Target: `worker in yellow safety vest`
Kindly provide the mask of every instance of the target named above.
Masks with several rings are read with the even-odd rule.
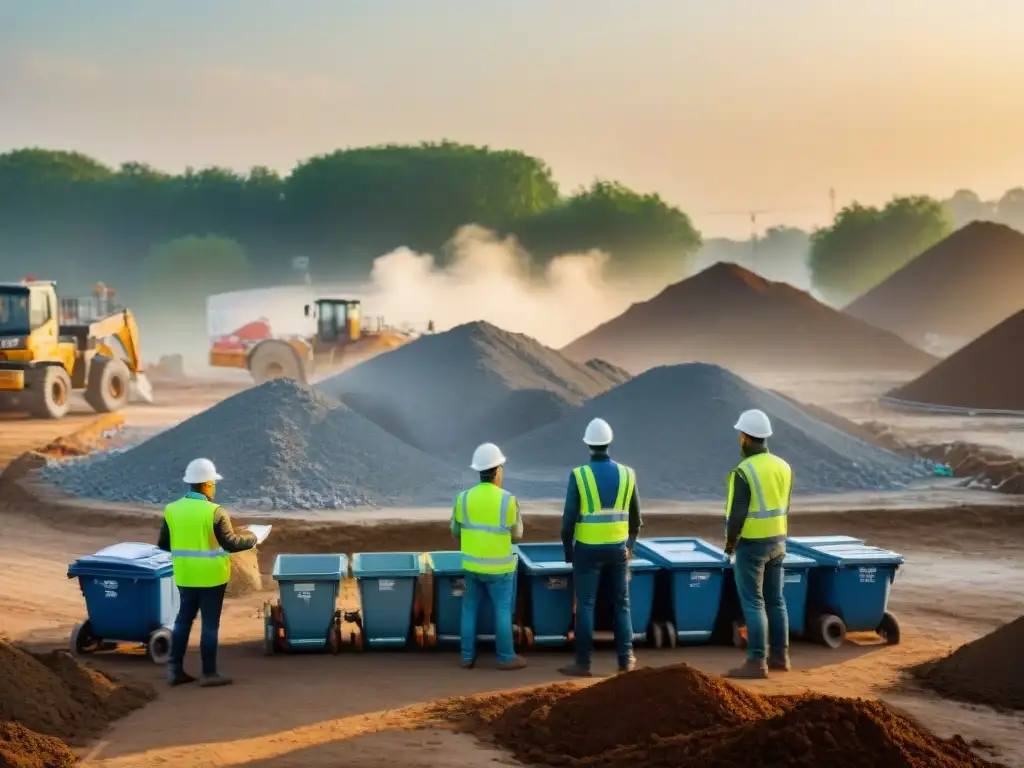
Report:
[[[768,452],[767,439],[773,434],[770,419],[762,410],[747,410],[741,414],[734,428],[738,431],[742,460],[729,476],[727,492],[725,552],[734,558],[734,575],[747,634],[747,657],[744,664],[726,673],[729,677],[745,679],[767,678],[769,670],[786,671],[790,670],[788,617],[783,591],[788,519],[793,483],[793,472],[788,462]]]
[[[234,532],[228,513],[213,501],[217,482],[223,479],[210,459],[198,458],[188,464],[182,481],[191,487],[184,497],[167,505],[157,545],[172,554],[174,579],[180,595],[180,607],[174,624],[167,672],[168,682],[173,686],[194,682],[195,678],[184,671],[184,659],[192,627],[197,614],[201,614],[200,652],[202,669],[200,683],[204,688],[231,684],[232,679],[218,672],[217,657],[219,626],[225,593],[230,574],[230,554],[251,549],[257,544],[256,536],[250,531]]]
[[[502,488],[503,469],[506,459],[499,448],[491,443],[483,443],[473,453],[471,468],[479,473],[480,483],[462,492],[455,499],[451,524],[452,535],[460,541],[465,583],[462,599],[461,618],[461,667],[468,669],[475,667],[479,603],[484,594],[490,598],[494,613],[494,635],[498,670],[517,670],[526,667],[526,661],[514,652],[512,625],[514,591],[518,559],[513,550],[513,540],[521,540],[523,533],[523,524],[517,499]]]
[[[570,473],[562,521],[562,542],[566,561],[572,563],[576,606],[574,647],[575,661],[559,670],[563,674],[575,677],[590,677],[595,609],[599,585],[603,573],[609,582],[618,668],[621,673],[634,669],[636,664],[633,652],[633,631],[628,588],[628,571],[631,552],[641,526],[639,494],[634,470],[610,459],[609,449],[614,434],[606,420],[596,418],[588,424],[583,439],[589,450],[590,458],[588,463],[576,468]]]

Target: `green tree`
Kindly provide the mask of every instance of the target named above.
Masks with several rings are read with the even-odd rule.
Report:
[[[681,274],[701,246],[701,236],[685,213],[667,203],[658,194],[639,194],[616,182],[597,181],[592,186],[549,208],[514,222],[507,228],[542,264],[557,254],[597,249],[610,253],[612,271],[643,269],[649,273]]]
[[[953,229],[953,219],[943,204],[928,196],[896,197],[882,208],[865,206],[855,203],[840,212],[832,226],[815,231],[812,236],[810,262],[814,284],[827,298],[837,303],[846,303],[867,291],[901,268],[922,252],[949,235]]]

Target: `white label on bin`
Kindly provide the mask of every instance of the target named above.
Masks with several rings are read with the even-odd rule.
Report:
[[[315,591],[315,584],[311,583],[295,583],[293,588],[296,593],[301,592],[311,592]]]
[[[453,580],[451,593],[453,597],[462,597],[465,593],[465,578],[458,578]]]
[[[784,578],[785,583],[800,583],[802,579],[802,575],[798,573],[792,574],[787,573]]]
[[[297,592],[296,597],[301,600],[305,601],[307,604],[311,601],[312,595],[311,593],[307,591]]]
[[[395,587],[395,579],[378,579],[377,583],[379,591],[393,591]]]
[[[690,575],[690,588],[699,588],[704,585],[702,584],[711,578],[711,573],[703,571],[692,571]]]
[[[93,583],[101,585],[106,590],[117,590],[119,586],[118,581],[114,580],[107,580],[95,579]]]
[[[564,577],[549,577],[547,581],[547,588],[550,590],[563,590],[568,588],[568,578]]]
[[[877,568],[875,567],[861,567],[858,569],[859,573],[859,581],[862,583],[875,583]]]

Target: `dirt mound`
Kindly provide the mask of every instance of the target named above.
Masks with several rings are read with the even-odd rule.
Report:
[[[586,403],[559,421],[535,430],[510,442],[504,452],[510,459],[508,481],[520,483],[517,473],[523,468],[534,480],[545,478],[564,487],[568,468],[586,455],[581,439],[590,418],[607,418],[616,434],[612,454],[638,470],[638,486],[643,497],[666,499],[720,498],[725,489],[725,478],[740,460],[733,425],[738,414],[749,408],[760,408],[769,414],[773,423],[772,445],[794,468],[798,492],[809,493],[900,488],[920,474],[913,461],[842,432],[782,398],[758,387],[719,367],[700,363],[656,368]]]
[[[979,221],[967,225],[923,253],[897,272],[846,307],[845,312],[870,324],[894,332],[914,344],[925,345],[936,343],[940,346],[956,348],[971,341],[1024,307],[1020,286],[1024,284],[1024,234],[1004,225]]]
[[[402,347],[372,359],[316,385],[318,389],[342,401],[410,445],[454,456],[463,464],[480,442],[511,439],[537,425],[539,418],[556,415],[629,379],[629,374],[601,360],[580,364],[524,335],[511,333],[484,322],[473,322],[439,334],[428,335]]]
[[[243,552],[232,554],[230,558],[230,576],[226,591],[226,596],[231,598],[243,596],[259,591],[262,587],[258,553],[254,548]]]
[[[147,687],[118,681],[80,664],[65,651],[58,651],[45,654],[31,654],[0,639],[0,722],[12,721],[38,733],[56,737],[72,743],[78,743],[96,735],[110,723],[151,700],[155,694]]]
[[[906,385],[894,389],[888,393],[891,397],[909,401],[967,408],[1024,411],[1024,360],[1018,352],[1024,348],[1024,311],[1019,311]],[[1018,300],[1024,304],[1024,296]],[[1020,257],[1024,263],[1024,252]]]
[[[788,284],[771,282],[733,264],[719,263],[684,281],[671,285],[651,300],[633,305],[623,314],[607,322],[567,345],[561,352],[578,361],[597,356],[636,373],[661,365],[699,361],[715,363],[738,371],[810,369],[817,370],[924,370],[936,360],[890,333],[872,327],[823,304]]]
[[[70,768],[78,763],[74,753],[60,740],[53,737],[41,735],[12,722],[0,722],[0,768]]]
[[[876,702],[817,696],[795,697],[763,697],[682,664],[644,669],[587,686],[558,685],[527,691],[451,700],[438,706],[438,714],[467,723],[471,729],[489,736],[522,760],[543,765],[565,765],[610,768],[731,768],[750,765],[781,766],[821,765],[836,768],[935,768],[990,765],[973,755],[962,738],[945,741]]]
[[[276,380],[242,392],[128,450],[55,463],[42,470],[41,475],[72,495],[115,501],[163,503],[183,493],[182,471],[198,455],[212,459],[225,479],[219,484],[217,500],[240,507],[271,509],[342,509],[365,505],[425,505],[449,503],[467,478],[428,454],[406,444],[334,399],[293,381]]]
[[[1020,664],[1021,650],[1024,646],[1024,615],[987,635],[963,646],[944,659],[915,667],[914,673],[923,684],[950,698],[1011,710],[1024,710],[1024,666]]]

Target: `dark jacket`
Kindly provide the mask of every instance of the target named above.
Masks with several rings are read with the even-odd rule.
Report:
[[[743,526],[747,518],[751,497],[751,490],[744,474],[737,469],[731,473],[731,481],[733,490],[732,501],[726,529],[726,549],[734,549],[740,540]],[[752,448],[743,452],[745,458],[762,453],[767,452],[767,446],[753,446]],[[792,484],[790,493],[792,493]]]
[[[619,488],[619,476],[617,466],[606,453],[595,453],[588,464],[594,472],[602,509],[610,509],[614,506]],[[564,508],[561,535],[566,562],[572,562],[576,524],[579,520],[581,512],[581,501],[577,484],[574,475],[570,473]],[[632,549],[642,527],[638,483],[635,483],[628,511],[629,538],[625,546]],[[618,544],[608,545],[588,545],[576,543],[575,546],[584,546],[590,548],[615,548],[623,546]]]
[[[218,506],[215,511],[213,528],[216,539],[219,545],[225,552],[234,553],[245,551],[255,547],[257,540],[255,534],[247,530],[235,532],[228,514],[223,508]],[[169,527],[165,517],[162,523],[157,545],[162,550],[171,551],[171,537]],[[188,492],[185,497],[206,500],[204,495],[193,492]]]

